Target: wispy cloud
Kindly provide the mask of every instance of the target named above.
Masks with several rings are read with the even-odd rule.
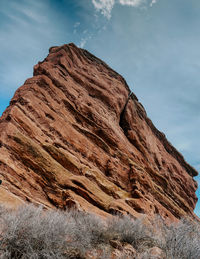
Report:
[[[158,0],[152,0],[150,4],[151,7],[158,2],[156,1]]]
[[[44,11],[45,5],[41,3],[42,4],[37,3],[33,3],[35,2],[31,0],[25,5],[20,4],[22,3],[12,2],[11,1],[11,5],[10,5],[14,12],[15,9],[15,15],[21,16],[23,18],[29,18],[27,19],[31,22],[40,23],[45,23],[47,22],[47,18],[43,12],[41,16],[41,12]]]
[[[146,1],[144,0],[119,0],[119,2],[121,5],[125,5],[135,7],[137,7]]]
[[[84,48],[88,41],[91,40],[94,35],[93,35],[86,30],[85,31],[84,30],[82,34],[83,36],[81,39],[79,45],[78,43],[78,47],[83,48]]]
[[[83,48],[85,45],[87,41],[87,39],[86,38],[82,38],[80,43],[79,46],[81,48]]]
[[[115,0],[92,0],[92,2],[93,4],[96,9],[96,10],[101,11],[102,14],[109,19],[111,16],[111,12],[113,7],[115,3]]]
[[[113,8],[115,4],[119,4],[124,6],[137,7],[141,6],[143,4],[148,4],[148,2],[151,7],[158,1],[156,0],[92,0],[92,2],[96,10],[101,12],[106,18],[110,19],[111,17],[111,13]]]
[[[3,17],[0,17],[0,21],[2,24],[0,31],[1,36],[0,39],[1,52],[0,71],[0,83],[6,87],[0,89],[0,95],[6,96],[10,97],[14,90],[23,83],[23,82],[28,76],[32,76],[32,67],[38,60],[40,56],[43,57],[44,53],[43,47],[47,45],[46,50],[51,43],[53,35],[55,34],[54,25],[48,16],[48,5],[40,2],[39,0],[31,0],[26,3],[22,1],[5,1],[4,7],[1,11]]]
[[[80,22],[76,22],[73,27],[74,28],[73,33],[76,34],[77,32],[78,27],[80,26]]]

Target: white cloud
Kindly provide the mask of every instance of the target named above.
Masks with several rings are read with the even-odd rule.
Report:
[[[54,39],[58,29],[55,25],[55,23],[48,14],[49,7],[48,4],[40,4],[40,0],[29,0],[28,3],[23,4],[23,2],[15,0],[16,1],[7,1],[4,10],[1,10],[1,14],[3,11],[5,21],[3,25],[0,29],[0,43],[1,49],[0,72],[0,85],[4,85],[4,87],[0,87],[0,96],[5,96],[10,98],[14,90],[22,84],[26,78],[32,76],[32,66],[40,59],[42,59],[51,45],[56,45]]]
[[[77,30],[80,26],[80,22],[76,22],[73,27],[74,27],[73,34],[76,34],[77,32]]]
[[[150,4],[151,7],[154,6],[152,5],[157,3],[157,0],[152,0]]]
[[[77,22],[74,24],[74,28],[76,28],[80,26],[80,22]]]
[[[15,24],[16,26],[16,24],[20,26],[28,26],[29,23],[22,18],[17,16],[13,14],[6,14],[8,18],[14,22]],[[7,24],[7,28],[12,26],[8,25]]]
[[[21,4],[21,3],[12,2],[11,5],[14,10],[18,13],[18,15],[22,14],[26,16],[28,18],[34,22],[41,23],[47,23],[47,20],[43,12],[43,15],[40,14],[40,11],[44,9],[45,6],[41,4],[42,5],[38,5],[33,1],[29,1],[29,2],[26,6]]]
[[[157,2],[157,0],[92,0],[92,2],[96,10],[101,12],[106,18],[110,19],[111,17],[111,13],[113,8],[116,3],[124,6],[137,7],[138,7],[143,4],[147,4],[147,2],[150,2],[150,6],[151,6]]]
[[[115,3],[115,0],[92,0],[92,2],[95,8],[99,11],[101,11],[102,14],[109,19],[111,16],[111,12],[113,7]]]
[[[86,38],[82,38],[80,43],[79,46],[80,48],[84,48],[85,44],[86,44],[87,40]]]
[[[84,37],[82,37],[79,44],[78,43],[78,47],[83,48],[85,47],[86,43],[90,40],[91,40],[94,35],[93,35],[87,32],[89,31],[86,30],[84,31],[83,32]]]
[[[122,5],[124,5],[136,7],[142,4],[143,2],[144,4],[144,0],[119,0],[119,3]]]

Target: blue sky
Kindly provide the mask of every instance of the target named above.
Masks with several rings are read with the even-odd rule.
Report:
[[[33,66],[40,60],[47,56],[49,47],[66,43],[72,42],[81,47],[85,48],[106,62],[114,69],[125,77],[130,87],[145,107],[149,116],[159,130],[163,131],[172,144],[183,154],[186,160],[198,170],[200,169],[200,142],[199,138],[200,116],[200,78],[199,74],[200,68],[200,1],[194,0],[41,0],[0,0],[0,114],[4,111],[15,91],[27,78],[32,76]],[[200,201],[195,212],[200,216]],[[198,194],[200,198],[200,190]]]

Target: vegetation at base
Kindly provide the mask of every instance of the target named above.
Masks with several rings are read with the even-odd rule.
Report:
[[[145,217],[135,220],[129,216],[113,216],[109,219],[105,220],[95,215],[83,212],[72,210],[71,211],[45,210],[41,207],[36,207],[32,205],[27,205],[14,210],[10,210],[0,206],[0,259],[81,259],[92,258],[91,255],[101,259],[111,258],[111,255],[116,247],[111,244],[121,244],[121,252],[119,256],[114,258],[133,258],[148,259],[159,258],[148,253],[152,247],[159,247],[163,254],[162,258],[171,259],[196,259],[200,258],[200,227],[199,223],[186,219],[182,219],[179,223],[166,225],[158,215],[150,224]],[[127,243],[135,249],[136,253],[135,257],[129,257],[123,252],[123,248]]]

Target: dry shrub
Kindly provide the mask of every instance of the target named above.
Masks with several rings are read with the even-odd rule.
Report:
[[[49,210],[45,212],[42,207],[36,207],[32,205],[27,205],[14,210],[10,210],[0,207],[0,259],[53,259],[84,259],[89,258],[87,253],[93,254],[96,258],[103,259],[110,258],[114,248],[110,245],[111,240],[116,240],[123,248],[123,244],[130,243],[136,250],[137,254],[136,258],[145,259],[150,259],[157,258],[147,253],[150,248],[156,246],[161,248],[167,259],[196,259],[200,258],[200,227],[199,223],[187,219],[183,219],[178,223],[169,225],[165,225],[164,221],[159,217],[155,218],[151,225],[144,223],[144,218],[134,220],[128,216],[113,216],[110,220],[104,221],[99,217],[85,212],[75,211],[69,211],[65,212]],[[127,258],[122,253],[120,258]]]
[[[65,212],[48,210],[50,211],[44,211],[42,207],[36,207],[32,205],[28,205],[20,207],[16,210],[8,210],[2,207],[0,209],[0,258],[2,259],[6,258],[25,259],[45,259],[68,258],[73,259],[85,258],[86,251],[95,247],[104,242],[105,225],[103,221],[94,215],[82,212],[73,211]]]
[[[166,253],[166,257],[170,259],[196,259],[200,258],[200,224],[190,219],[185,219],[185,218],[181,220],[179,221],[181,222],[174,224],[169,225],[171,226],[165,226],[165,242],[163,245],[163,249]]]
[[[68,233],[68,217],[64,214],[58,211],[49,211],[46,214],[40,206],[39,208],[30,205],[21,207],[17,210],[13,210],[1,209],[1,233],[0,231],[1,239],[0,247],[1,253],[1,258],[16,258],[14,259],[23,258],[35,258],[33,259],[42,258],[64,258],[63,256],[65,252],[66,246],[66,236]]]
[[[158,241],[154,238],[153,234],[153,230],[150,225],[144,223],[144,218],[137,219],[135,220],[129,216],[125,215],[123,216],[117,216],[113,217],[109,222],[108,220],[108,232],[110,236],[110,238],[117,239],[118,239],[122,242],[128,243],[132,245],[135,249],[139,250],[143,250],[147,247],[152,247],[156,245]]]

